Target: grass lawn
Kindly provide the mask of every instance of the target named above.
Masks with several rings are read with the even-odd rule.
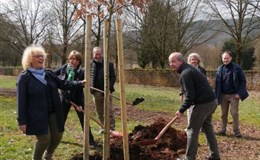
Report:
[[[27,160],[31,159],[34,137],[24,135],[18,130],[16,118],[16,98],[0,97],[0,160]],[[126,85],[126,99],[130,101],[138,97],[144,97],[145,101],[138,106],[139,109],[154,111],[160,111],[174,114],[181,104],[178,96],[179,90],[178,88],[162,87],[154,87],[142,85]],[[55,153],[55,160],[69,160],[75,153],[79,153],[83,151],[82,141],[83,143],[83,135],[74,110],[71,110],[65,127],[66,129],[61,143]],[[243,102],[240,103],[240,120],[242,125],[253,126],[257,129],[260,129],[260,109],[259,105],[260,99],[260,93],[252,91],[249,98]],[[0,76],[0,88],[15,88],[16,77],[6,76]],[[98,132],[100,128],[93,122],[91,122],[92,131],[97,141],[102,142],[102,137]],[[138,124],[138,122],[128,121],[129,132]],[[218,107],[214,116],[214,120],[220,120],[220,107]],[[115,96],[119,96],[118,90],[118,85],[116,85],[116,91]],[[118,118],[116,128],[120,129],[120,123]],[[119,101],[114,100],[115,105],[119,105]],[[94,150],[90,151],[94,153]]]

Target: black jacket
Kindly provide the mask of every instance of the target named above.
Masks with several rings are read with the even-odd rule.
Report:
[[[209,84],[205,75],[195,68],[185,62],[179,67],[179,68],[177,72],[181,74],[179,80],[183,93],[185,96],[185,100],[179,110],[182,113],[186,111],[191,105],[208,103],[216,99],[215,93]]]
[[[90,80],[91,78],[90,85],[93,87],[104,91],[104,85],[101,84],[104,84],[104,64],[102,63],[97,62],[93,60],[92,59],[90,66]],[[116,81],[116,77],[113,63],[109,63],[109,88],[111,93],[115,91],[114,86],[114,85]],[[95,90],[91,89],[91,93],[94,94],[92,93],[97,92]]]

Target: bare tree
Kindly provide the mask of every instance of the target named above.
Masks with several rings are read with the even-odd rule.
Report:
[[[81,17],[84,21],[85,14],[88,14],[93,16],[92,20],[93,24],[92,33],[95,38],[94,44],[99,47],[102,39],[102,29],[103,23],[106,19],[109,23],[108,32],[109,42],[111,38],[111,35],[110,37],[111,32],[115,32],[114,28],[112,21],[116,18],[121,16],[125,12],[127,12],[127,8],[129,7],[133,7],[138,8],[139,11],[144,12],[146,8],[150,1],[151,0],[140,0],[142,1],[136,0],[112,0],[92,1],[72,0],[76,5],[80,4],[77,12],[76,17]],[[110,48],[111,44],[112,43],[108,42],[110,44],[108,50],[111,54],[115,61],[117,61],[116,51],[115,48]],[[120,18],[124,19],[124,16]],[[113,35],[112,38],[114,37],[115,38]]]
[[[76,19],[75,20],[75,15],[77,11],[77,7],[74,3],[69,0],[48,0],[50,3],[51,12],[49,14],[52,16],[51,25],[48,26],[49,37],[48,35],[48,46],[50,47],[52,46],[51,50],[55,52],[60,56],[62,60],[62,64],[66,63],[67,56],[66,58],[67,52],[71,49],[72,49],[74,44],[77,43],[81,42],[81,47],[76,49],[83,52],[83,43],[82,39],[84,39],[84,32],[83,28],[84,24],[83,22]],[[55,45],[50,45],[53,44]]]
[[[255,8],[250,5],[250,0],[205,0],[205,4],[208,5],[211,10],[214,13],[213,16],[216,19],[221,20],[223,27],[219,29],[216,30],[218,30],[225,33],[229,35],[235,40],[237,53],[236,60],[236,61],[239,65],[241,61],[240,58],[242,57],[241,52],[242,48],[248,43],[246,43],[250,38],[252,39],[257,38],[253,36],[253,32],[260,28],[259,22],[257,19],[257,15],[260,12],[256,10],[259,6],[260,1],[255,1],[254,6],[255,4]]]
[[[8,3],[3,3],[2,1],[1,7],[2,5],[1,14],[2,16],[11,28],[4,31],[9,33],[4,37],[0,35],[0,40],[4,41],[18,53],[21,55],[25,47],[33,43],[37,43],[42,44],[45,40],[46,26],[50,23],[48,13],[46,10],[45,3],[41,0],[15,0],[11,1],[8,1]]]
[[[212,33],[207,32],[212,29],[213,25],[211,23],[211,15],[205,15],[203,11],[207,8],[203,5],[203,0],[175,0],[175,4],[174,8],[176,11],[177,17],[176,15],[176,20],[174,28],[174,32],[178,34],[174,42],[174,50],[179,51],[185,55],[189,49],[190,50],[193,47],[203,44],[212,39],[218,33],[214,32]]]
[[[163,1],[157,0],[153,0],[152,3],[148,9],[147,13],[143,17],[137,10],[130,10],[128,14],[129,17],[136,21],[130,20],[128,22],[133,24],[132,28],[136,30],[137,34],[134,38],[138,47],[137,51],[139,60],[139,64],[144,67],[147,63],[151,62],[154,69],[158,67],[165,68],[166,66],[168,56],[170,52],[177,51],[181,52],[185,55],[189,49],[193,47],[204,43],[213,38],[214,34],[210,33],[207,33],[211,25],[210,24],[209,18],[205,17],[206,15],[200,14],[203,9],[202,0],[191,1],[193,0],[169,0]],[[138,22],[141,24],[136,24]]]

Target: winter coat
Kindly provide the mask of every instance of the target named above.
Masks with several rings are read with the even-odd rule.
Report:
[[[240,97],[241,100],[245,100],[249,95],[246,89],[246,78],[243,72],[241,67],[239,65],[232,62],[231,62],[233,66],[233,75],[232,73],[233,79],[233,83],[235,87],[235,89],[237,93]],[[219,66],[216,72],[215,85],[215,93],[217,97],[219,105],[221,101],[221,93],[222,75],[222,70],[224,65],[220,65],[222,66]]]
[[[48,119],[50,104],[52,107],[56,115],[57,121],[57,125],[59,132],[64,132],[64,121],[62,111],[62,107],[58,91],[58,89],[69,89],[72,87],[82,87],[82,81],[76,81],[68,82],[64,80],[59,79],[52,71],[46,70],[45,80],[46,79],[48,85],[43,84],[37,79],[36,79],[30,71],[27,70],[20,73],[17,80],[17,110],[18,116],[17,120],[19,125],[26,125],[26,135],[42,135],[48,133]],[[47,90],[48,86],[46,85],[50,86],[50,91]]]
[[[69,90],[62,90],[61,93],[61,97],[62,101],[64,101],[68,104],[70,104],[70,100],[71,101],[75,103],[80,106],[84,107],[84,94],[83,87],[79,88],[72,88],[68,91]],[[67,71],[67,65],[69,64],[66,64],[54,71],[54,72],[57,76],[63,80],[67,80],[68,76]],[[84,80],[84,70],[80,67],[79,67],[74,70],[75,71],[75,75],[74,79],[75,81]]]
[[[98,72],[97,70],[97,65],[101,65],[103,66],[103,63],[95,62],[97,61],[92,60],[90,66],[90,80],[91,78],[90,85],[93,87],[102,90],[104,90],[104,87],[97,87],[97,83],[104,83],[104,68],[105,67],[100,67]],[[116,77],[113,63],[109,63],[109,89],[111,93],[115,91],[114,86],[114,85],[116,81]],[[91,92],[92,94],[96,91],[92,89],[91,88]],[[101,75],[97,75],[97,71],[99,74]],[[97,77],[103,77],[98,79]],[[97,64],[98,63],[100,64]]]

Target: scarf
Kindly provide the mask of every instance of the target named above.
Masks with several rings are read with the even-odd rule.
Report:
[[[73,68],[71,67],[70,66],[68,63],[67,68],[67,72],[68,76],[67,80],[69,81],[73,81],[75,76],[75,72]]]
[[[39,81],[45,85],[47,85],[47,81],[45,79],[45,73],[46,75],[45,70],[44,68],[40,69],[36,69],[31,67],[27,69],[32,73],[35,78],[39,80]]]

